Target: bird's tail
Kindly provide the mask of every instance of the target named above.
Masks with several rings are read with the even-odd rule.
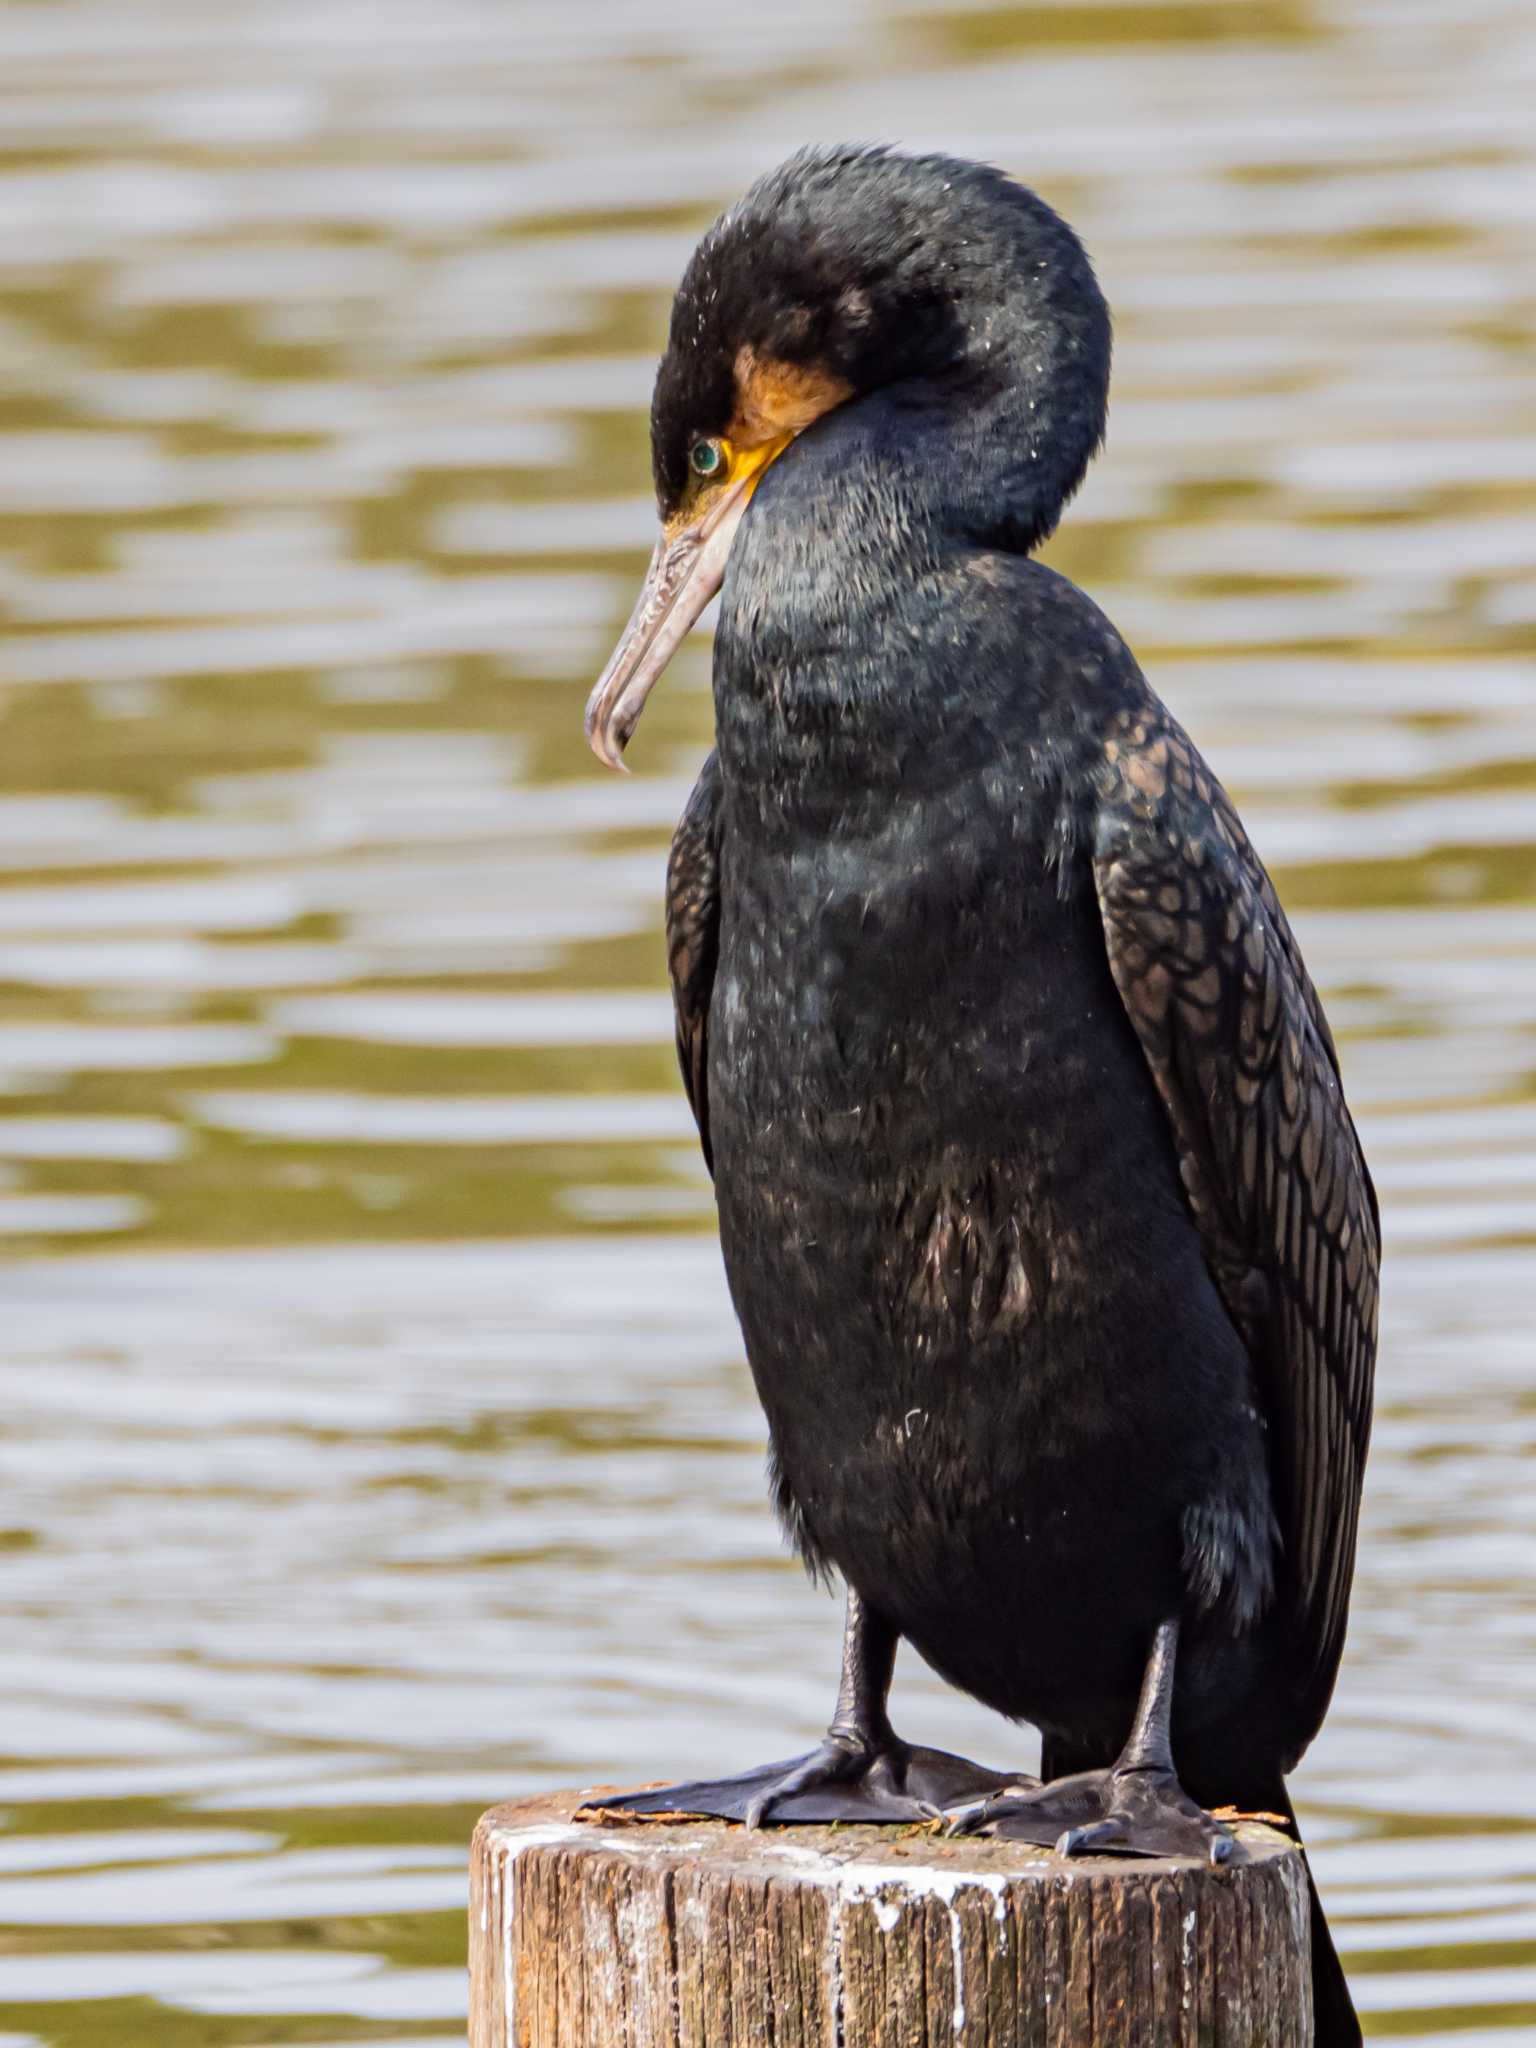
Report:
[[[1362,2030],[1308,1863],[1306,1869],[1309,1892],[1315,2048],[1362,2048]],[[1285,1813],[1306,1864],[1306,1858],[1289,1793],[1279,1776],[1254,1809]]]

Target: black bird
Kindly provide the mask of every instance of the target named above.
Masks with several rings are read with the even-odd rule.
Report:
[[[803,152],[763,179],[705,235],[678,289],[651,417],[662,536],[634,617],[587,707],[592,746],[614,766],[669,655],[723,582],[714,664],[716,739],[672,844],[666,912],[681,1070],[714,1176],[726,1270],[771,1435],[775,1500],[803,1559],[848,1585],[843,1682],[827,1740],[810,1757],[662,1795],[664,1803],[745,1816],[897,1818],[944,1807],[955,1822],[1083,1848],[1233,1852],[1211,1805],[1291,1813],[1284,1781],[1323,1721],[1344,1639],[1372,1398],[1379,1244],[1376,1198],[1342,1091],[1332,1034],[1270,881],[1224,791],[1088,596],[1035,560],[1104,436],[1111,323],[1083,246],[1048,205],[991,167],[847,146]],[[1027,1785],[900,1742],[885,1711],[898,1638],[958,1687],[1042,1731],[1044,1783]],[[1344,1978],[1313,1897],[1319,2043],[1360,2039]]]

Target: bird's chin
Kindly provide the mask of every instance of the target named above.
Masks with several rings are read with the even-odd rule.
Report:
[[[689,630],[720,588],[729,551],[755,479],[746,477],[720,494],[703,517],[676,533],[664,531],[657,543],[634,612],[586,704],[585,725],[589,745],[598,758],[614,769],[624,769],[623,754],[650,692]]]

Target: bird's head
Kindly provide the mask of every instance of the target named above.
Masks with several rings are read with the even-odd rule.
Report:
[[[651,408],[652,461],[662,530],[635,610],[586,707],[587,738],[600,759],[617,768],[651,688],[723,580],[733,540],[762,477],[810,429],[831,433],[878,395],[894,428],[860,439],[858,462],[886,466],[901,516],[965,544],[1028,553],[1054,526],[1104,433],[1110,346],[1108,313],[1082,246],[1067,225],[1032,192],[985,165],[852,146],[802,151],[760,181],[706,233],[678,287]]]

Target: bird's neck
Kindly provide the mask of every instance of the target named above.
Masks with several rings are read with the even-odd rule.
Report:
[[[1085,840],[1107,706],[1145,688],[1123,647],[1096,677],[1083,678],[1105,624],[1083,595],[1042,566],[977,550],[952,549],[947,558],[901,583],[848,581],[846,603],[835,602],[836,578],[813,582],[818,598],[801,597],[801,620],[817,619],[821,632],[752,631],[753,607],[729,592],[715,645],[716,747],[732,813],[766,845],[879,831],[890,818],[936,801],[941,811],[973,804],[1002,807],[1021,835],[1064,846]],[[1092,641],[1078,639],[1079,612],[1095,621]]]
[[[1082,337],[1065,322],[1031,323],[1003,292],[996,303],[971,307],[968,353],[941,376],[910,379],[848,403],[814,425],[768,470],[737,535],[727,569],[714,659],[717,741],[723,773],[783,814],[840,805],[856,792],[913,791],[1030,740],[1030,730],[1064,712],[1050,674],[1025,679],[1020,658],[1020,580],[1053,579],[1028,558],[1056,523],[1103,432],[1108,327]]]
[[[945,575],[939,565],[885,562],[877,548],[813,545],[797,536],[786,551],[776,550],[771,575],[761,574],[752,552],[728,574],[715,644],[714,675],[717,750],[724,776],[768,815],[800,817],[944,773],[944,757],[964,748],[967,718],[943,639]],[[758,593],[765,582],[774,594],[765,602]]]

